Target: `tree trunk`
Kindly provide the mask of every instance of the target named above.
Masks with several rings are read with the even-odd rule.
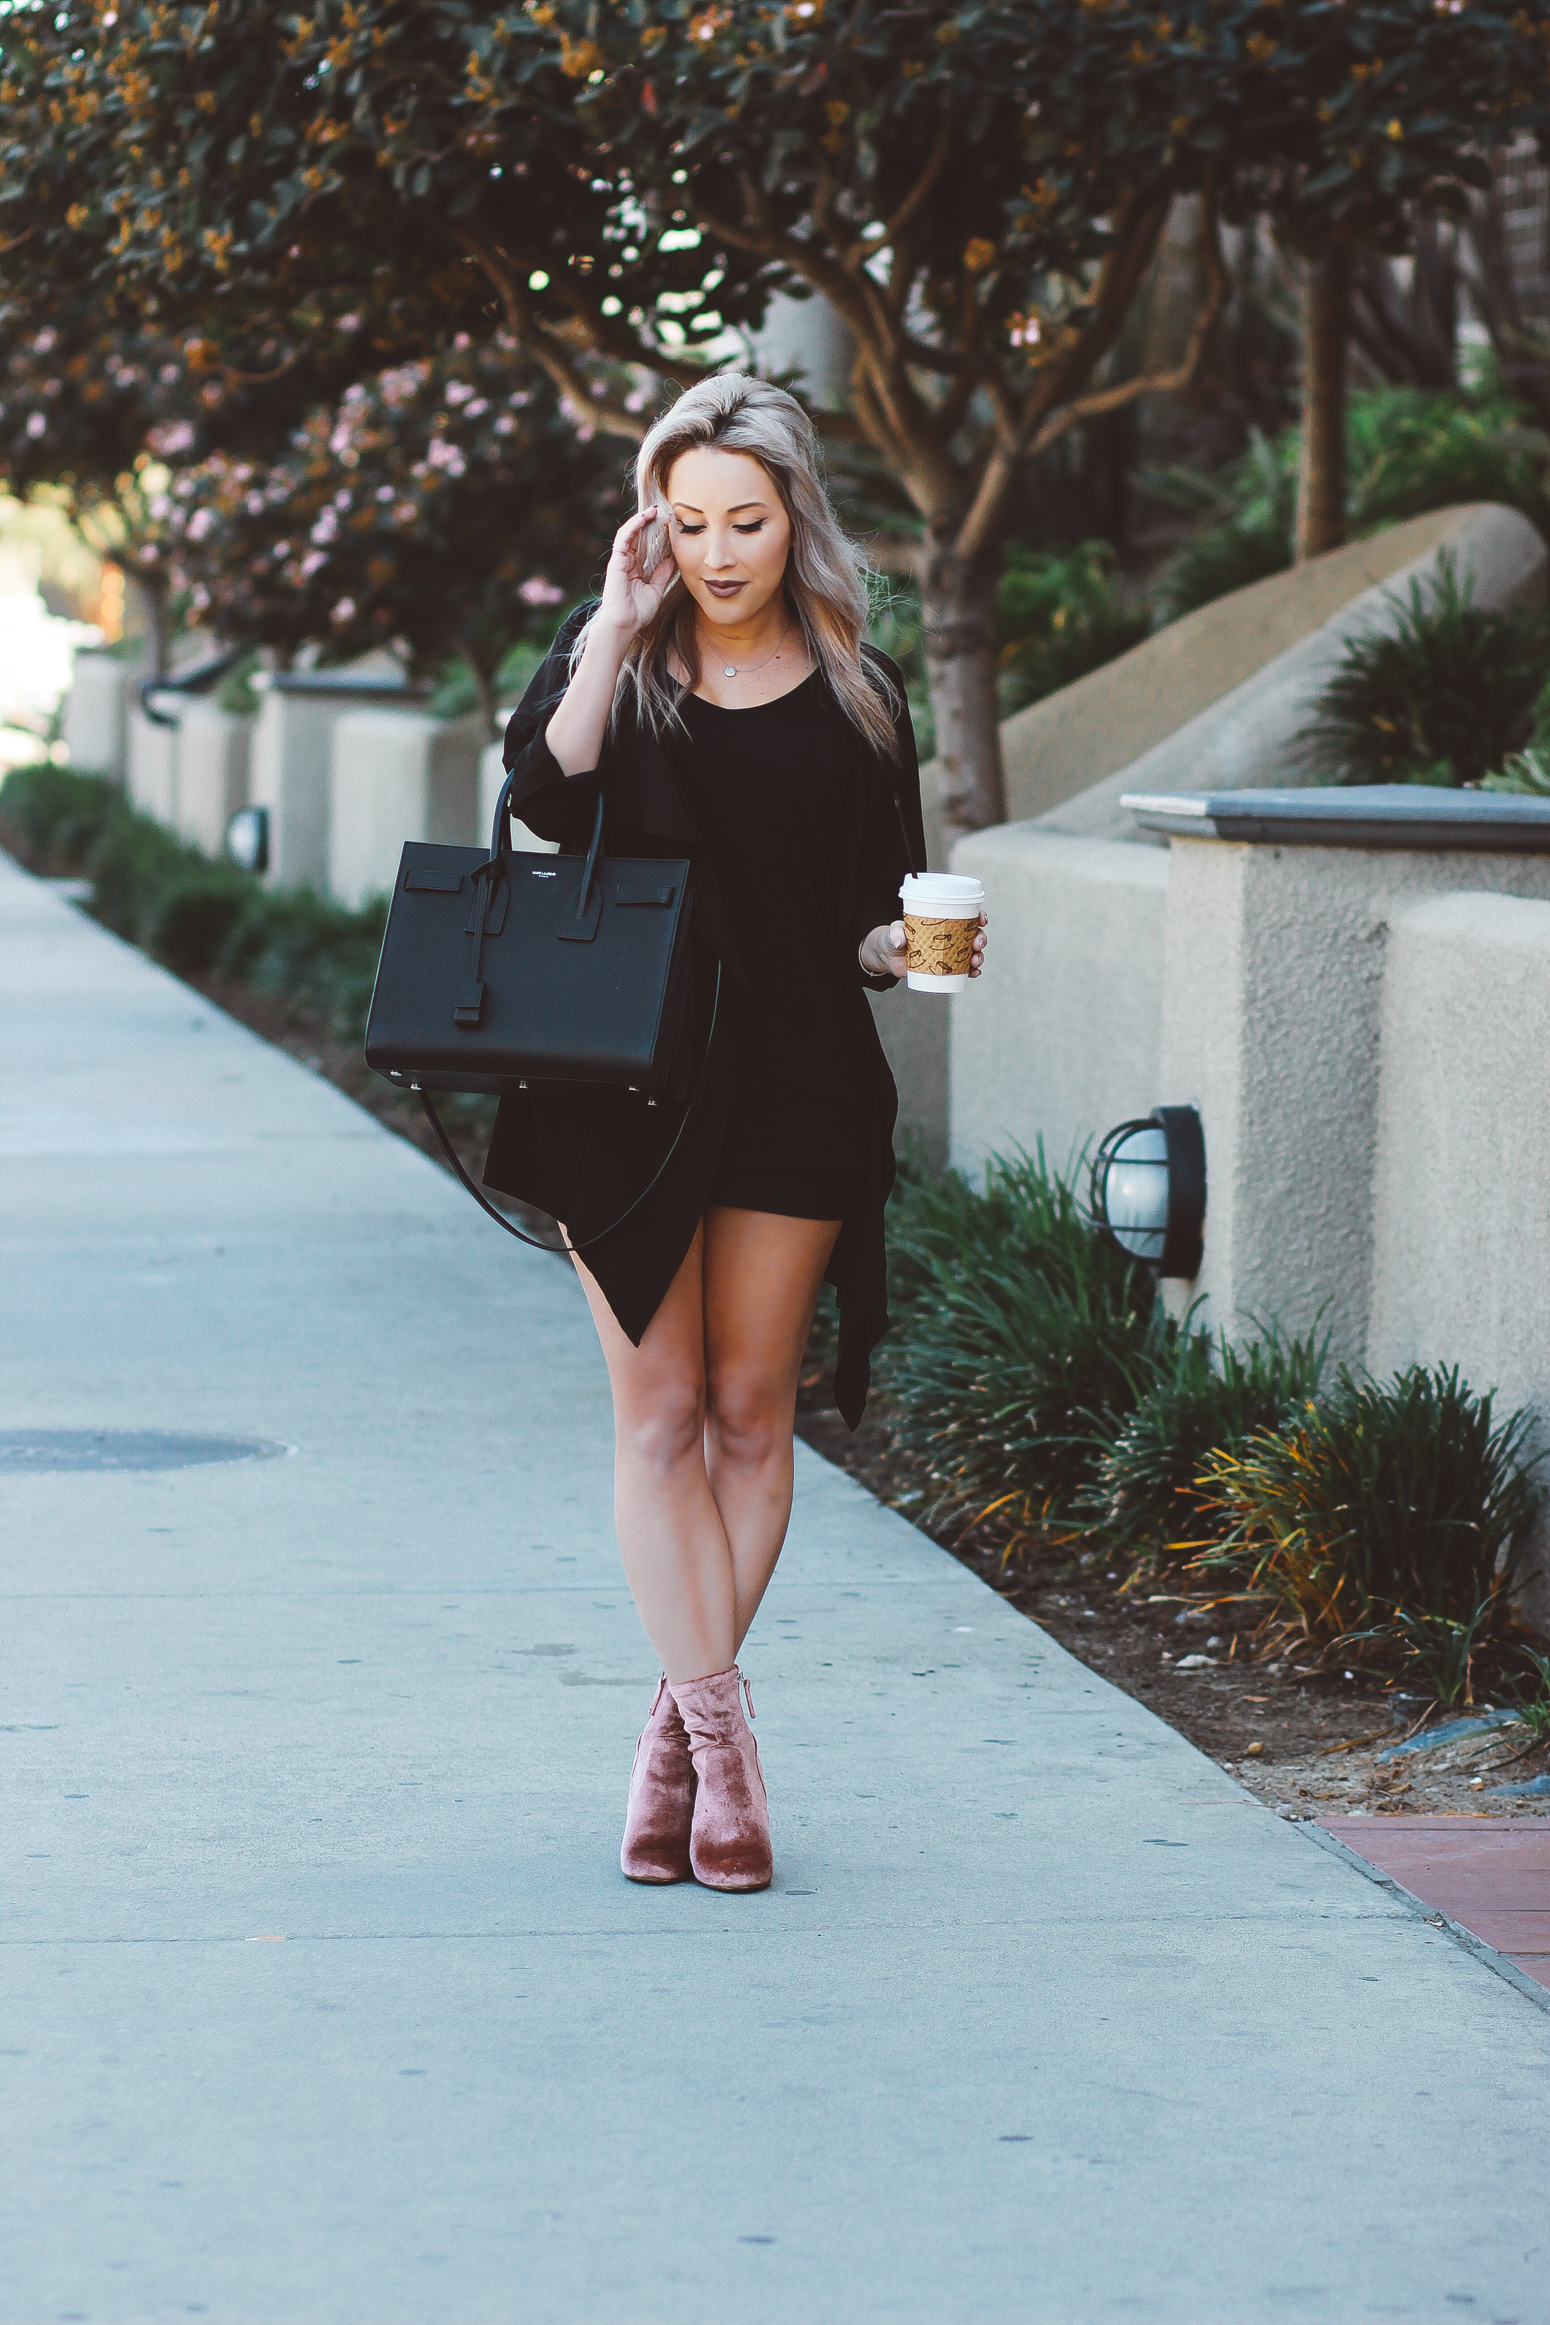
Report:
[[[493,667],[489,667],[465,646],[463,650],[475,687],[480,714],[487,742],[501,740],[501,732],[498,721],[498,706],[495,682],[497,672]]]
[[[968,562],[943,549],[930,555],[921,586],[925,657],[935,726],[944,859],[957,837],[1006,820],[1005,784],[999,733],[995,636],[995,573],[992,565]]]
[[[131,589],[138,602],[138,622],[132,613],[126,626],[142,630],[146,642],[150,676],[165,678],[169,669],[168,590],[164,578],[125,566],[126,588]]]
[[[1298,563],[1341,545],[1346,537],[1345,371],[1350,304],[1351,262],[1349,245],[1335,240],[1321,257],[1305,263],[1302,306],[1301,450],[1296,521],[1296,559]]]

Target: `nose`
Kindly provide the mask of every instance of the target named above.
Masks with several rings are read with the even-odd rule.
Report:
[[[709,532],[708,552],[705,563],[708,570],[719,572],[733,566],[737,560],[729,529],[712,525]]]

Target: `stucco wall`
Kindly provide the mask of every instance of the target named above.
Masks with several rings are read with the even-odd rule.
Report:
[[[1474,1388],[1495,1388],[1499,1413],[1529,1404],[1539,1415],[1539,1443],[1550,1443],[1550,985],[1550,902],[1487,893],[1460,868],[1460,888],[1394,914],[1388,934],[1381,1021],[1381,1066],[1373,1195],[1373,1300],[1366,1355],[1379,1374],[1413,1361],[1457,1363]],[[1538,1576],[1527,1595],[1540,1623],[1550,1628],[1550,1579],[1545,1574],[1541,1528]]]
[[[958,844],[954,866],[983,878],[993,909],[991,961],[984,977],[951,1002],[951,1160],[972,1171],[992,1152],[1043,1145],[1050,1161],[1061,1168],[1093,1135],[1158,1102],[1163,989],[1158,970],[1164,949],[1170,871],[1166,852],[1112,842],[1061,838],[1026,824],[995,828]]]
[[[1208,1195],[1205,1259],[1193,1291],[1203,1300],[1202,1322],[1239,1336],[1258,1319],[1305,1331],[1321,1312],[1336,1355],[1361,1362],[1368,1354],[1377,1294],[1374,1191],[1378,1182],[1380,1063],[1390,930],[1414,906],[1465,887],[1550,903],[1550,857],[1243,845],[1204,840],[1174,842],[1169,887],[1160,1082],[1152,1102],[1195,1104],[1206,1138]],[[1456,1049],[1434,1029],[1433,1041],[1450,1062]]]
[[[133,808],[170,828],[175,827],[177,815],[178,727],[150,720],[136,699],[127,712],[125,790]]]
[[[1003,723],[1002,733],[1010,821],[1040,816],[1127,767],[1317,629],[1375,584],[1385,584],[1418,558],[1431,559],[1440,543],[1468,540],[1480,511],[1468,505],[1430,513],[1261,581],[1183,617],[1118,659]]]
[[[178,733],[177,829],[181,837],[213,857],[221,853],[228,821],[247,802],[253,718],[224,711],[212,700],[195,698],[183,710]]]
[[[354,709],[336,720],[332,733],[329,782],[328,885],[333,898],[356,910],[370,897],[391,891],[405,840],[469,846],[476,840],[479,758],[487,730],[477,715],[446,722],[427,713],[385,708]]]
[[[99,773],[122,785],[126,776],[129,709],[145,666],[102,651],[84,649],[76,653],[72,670],[72,681],[64,712],[63,737],[71,766],[84,772]]]
[[[1405,545],[1405,536],[1430,526],[1424,549],[1393,569],[1389,582],[1362,590],[1201,713],[1176,727],[1158,715],[1150,748],[1041,818],[1044,828],[1080,836],[1126,838],[1134,831],[1120,800],[1126,792],[1185,792],[1307,784],[1312,779],[1299,742],[1317,692],[1334,672],[1352,635],[1393,629],[1409,579],[1433,574],[1438,541],[1445,540],[1456,554],[1460,574],[1472,577],[1477,603],[1494,607],[1544,605],[1550,560],[1538,531],[1518,511],[1483,506],[1449,511],[1359,545],[1364,551]],[[1284,618],[1299,600],[1304,613],[1322,605],[1337,575],[1321,572],[1325,559],[1221,602],[1223,621],[1241,625],[1256,615],[1250,600],[1273,586],[1291,591]],[[1199,649],[1204,653],[1213,633],[1200,632]]]

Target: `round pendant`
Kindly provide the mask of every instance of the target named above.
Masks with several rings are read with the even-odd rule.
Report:
[[[727,665],[723,667],[723,676],[732,677],[737,675],[737,671],[736,666]]]

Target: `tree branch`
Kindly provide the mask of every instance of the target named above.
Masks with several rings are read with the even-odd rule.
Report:
[[[1144,375],[1077,399],[1041,428],[1028,446],[1028,457],[1035,456],[1072,427],[1152,393],[1181,392],[1194,384],[1204,361],[1210,334],[1226,302],[1229,278],[1220,246],[1214,195],[1202,195],[1201,241],[1208,261],[1208,288],[1192,327],[1184,355],[1175,367]]]
[[[641,433],[639,421],[611,397],[595,398],[590,380],[563,341],[535,319],[530,304],[504,257],[465,227],[458,228],[457,240],[484,272],[501,301],[510,331],[522,350],[545,372],[558,389],[590,414],[599,428],[637,443]]]
[[[1009,443],[1004,437],[989,456],[955,544],[957,554],[972,561],[989,547],[1014,475],[1022,460],[1036,457],[1073,427],[1155,392],[1176,392],[1191,385],[1199,373],[1211,331],[1227,296],[1227,272],[1220,246],[1215,185],[1209,183],[1202,193],[1200,237],[1209,269],[1208,290],[1193,326],[1184,356],[1179,365],[1082,396],[1072,390],[1089,378],[1117,338],[1142,275],[1150,263],[1172,202],[1171,194],[1144,203],[1137,197],[1101,272],[1091,320],[1064,357],[1053,360],[1026,404],[1019,431]]]

